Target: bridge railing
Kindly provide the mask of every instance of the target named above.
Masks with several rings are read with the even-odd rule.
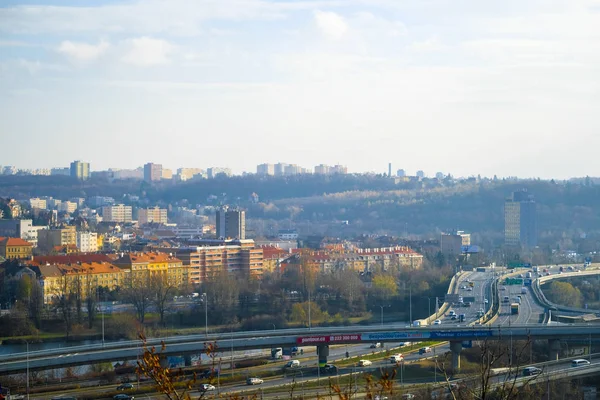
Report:
[[[462,277],[465,273],[464,271],[460,271],[453,276],[450,282],[447,294],[456,294]],[[451,305],[445,301],[439,308],[437,312],[430,316],[425,319],[429,326],[435,320],[444,315]]]
[[[571,307],[554,303],[548,300],[545,296],[541,288],[541,284],[552,280],[559,279],[595,275],[600,274],[600,270],[592,269],[594,270],[589,270],[577,272],[564,272],[566,273],[539,277],[532,282],[532,286],[534,289],[536,295],[542,304],[549,308],[555,308],[558,310],[569,312],[584,313],[595,313],[600,312],[600,310],[574,307]]]

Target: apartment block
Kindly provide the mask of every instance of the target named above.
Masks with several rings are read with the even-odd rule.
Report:
[[[504,228],[505,240],[505,245],[512,246],[535,247],[537,244],[537,226],[536,203],[533,195],[527,194],[529,193],[525,190],[512,193],[511,197],[505,200],[504,208],[505,230]]]
[[[443,254],[448,255],[458,255],[462,254],[463,246],[470,246],[470,234],[466,233],[462,231],[456,231],[452,233],[442,233],[440,240],[440,250]]]
[[[78,204],[70,201],[65,201],[58,205],[57,210],[63,212],[72,213],[76,211],[78,207]]]
[[[158,207],[143,209],[138,210],[138,221],[139,225],[142,225],[152,223],[156,223],[166,225],[168,221],[167,218],[167,209],[162,209]]]
[[[191,179],[198,175],[203,176],[205,171],[199,168],[179,168],[177,171],[177,179],[181,181],[186,181]]]
[[[76,226],[68,226],[68,227],[57,229],[44,229],[38,231],[38,247],[42,250],[47,252],[56,247],[62,247],[72,245],[76,246],[77,239],[76,236]]]
[[[30,207],[44,210],[47,209],[47,201],[46,199],[38,198],[31,198],[30,200],[29,198]]]
[[[144,180],[148,182],[160,181],[162,178],[162,169],[163,169],[161,164],[149,163],[148,163],[144,165]]]
[[[223,207],[216,212],[216,231],[217,239],[236,239],[245,240],[245,211],[234,209],[231,210],[226,207]]]
[[[170,252],[190,268],[189,275],[191,284],[199,284],[208,280],[214,279],[224,273],[235,274],[242,276],[260,278],[263,273],[263,252],[262,248],[255,248],[253,240],[199,240],[199,246],[192,246],[177,248],[160,248],[159,251]]]
[[[95,232],[76,232],[76,245],[80,252],[85,253],[91,253],[99,251],[98,244],[98,234]]]
[[[274,176],[275,174],[275,165],[273,164],[261,164],[257,166],[257,175],[266,176]]]
[[[207,174],[209,179],[213,179],[219,175],[222,174],[228,177],[232,175],[232,172],[230,168],[214,167],[212,167],[207,169]]]
[[[103,221],[111,222],[128,223],[132,222],[132,206],[126,206],[122,204],[118,204],[118,205],[102,207],[102,213]]]
[[[129,271],[131,275],[131,279],[138,279],[135,277],[159,275],[159,274],[168,279],[170,283],[177,286],[186,285],[190,282],[190,268],[182,263],[182,261],[171,253],[155,252],[137,253],[124,253],[112,263],[120,268]]]
[[[70,164],[70,176],[77,179],[81,180],[85,180],[89,179],[90,175],[90,164],[87,162],[75,161]]]

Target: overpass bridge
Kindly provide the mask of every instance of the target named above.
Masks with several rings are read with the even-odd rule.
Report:
[[[459,358],[463,341],[511,340],[523,340],[527,339],[548,340],[552,351],[556,351],[556,360],[558,356],[556,344],[560,345],[560,340],[565,338],[587,340],[600,338],[600,325],[587,325],[583,324],[558,326],[529,325],[452,327],[454,328],[434,327],[413,328],[404,326],[348,327],[289,330],[262,332],[240,332],[229,335],[192,336],[169,340],[163,355],[174,355],[197,354],[204,351],[206,343],[215,343],[218,349],[231,350],[301,346],[317,346],[320,365],[327,362],[329,345],[381,342],[416,341],[450,341],[453,358],[453,367],[460,368]],[[64,356],[64,349],[48,350],[25,354],[21,353],[6,356],[0,366],[0,374],[11,374],[23,372],[27,370],[40,370],[90,364],[118,360],[134,360],[140,356],[142,352],[140,341],[109,347],[83,350]],[[157,344],[155,339],[149,345]]]
[[[437,340],[450,342],[453,355],[453,366],[459,369],[462,341],[483,340],[524,339],[549,340],[551,359],[557,359],[561,339],[600,339],[600,327],[584,325],[548,326],[540,322],[540,316],[544,315],[544,299],[537,299],[536,290],[530,291],[531,301],[525,296],[521,314],[515,316],[508,312],[503,315],[496,281],[519,272],[511,272],[507,275],[495,276],[498,269],[485,272],[459,273],[452,278],[448,294],[461,294],[461,283],[468,279],[475,284],[472,291],[464,294],[476,297],[475,306],[465,310],[467,325],[458,326],[450,320],[444,320],[442,325],[414,328],[406,323],[386,324],[388,325],[292,329],[268,331],[236,332],[224,334],[178,336],[161,339],[149,339],[146,345],[159,347],[163,341],[167,346],[164,355],[182,355],[203,353],[206,344],[215,342],[221,351],[231,351],[264,348],[300,346],[317,346],[320,366],[327,362],[329,344],[355,344],[359,343]],[[4,356],[0,368],[0,375],[25,372],[28,366],[30,370],[40,370],[113,361],[136,360],[142,353],[140,340],[132,341],[45,350]],[[438,312],[426,319],[429,324],[435,319],[447,317],[451,304],[445,302]],[[478,307],[486,312],[485,318],[478,318]],[[567,277],[563,274],[555,277]],[[473,325],[483,323],[488,325]]]

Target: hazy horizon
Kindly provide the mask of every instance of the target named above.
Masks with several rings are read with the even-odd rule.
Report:
[[[137,167],[152,161],[174,170],[180,167],[229,167],[236,173],[256,171],[256,164],[284,162],[311,168],[321,163],[346,165],[350,172],[387,172],[387,163],[410,174],[423,169],[429,177],[439,171],[457,176],[509,176],[563,179],[600,175],[600,167],[591,164],[600,141],[597,111],[600,107],[600,3],[596,0],[516,1],[494,3],[473,1],[331,0],[296,1],[240,0],[103,1],[9,0],[0,4],[0,129],[5,149],[0,164],[28,168],[64,167],[77,158],[89,162],[93,170]]]

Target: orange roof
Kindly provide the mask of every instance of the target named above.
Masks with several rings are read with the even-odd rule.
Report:
[[[122,264],[147,263],[177,262],[181,262],[181,260],[166,253],[156,252],[147,252],[143,253],[127,253],[113,262],[117,264]]]
[[[263,258],[266,259],[271,259],[278,258],[286,254],[290,254],[288,252],[280,248],[272,246],[264,246],[260,248],[263,250]]]
[[[87,254],[71,254],[67,255],[45,256],[35,256],[34,259],[29,262],[30,265],[63,264],[67,264],[84,263],[112,262],[110,255],[91,253]]]
[[[6,237],[0,237],[0,244],[3,246],[27,246],[31,247],[34,246],[30,243],[20,238]]]
[[[118,273],[122,271],[120,268],[108,263],[101,263],[94,262],[90,263],[70,264],[45,265],[41,265],[37,267],[39,270],[42,277],[47,277],[68,275],[89,274],[112,273]]]

